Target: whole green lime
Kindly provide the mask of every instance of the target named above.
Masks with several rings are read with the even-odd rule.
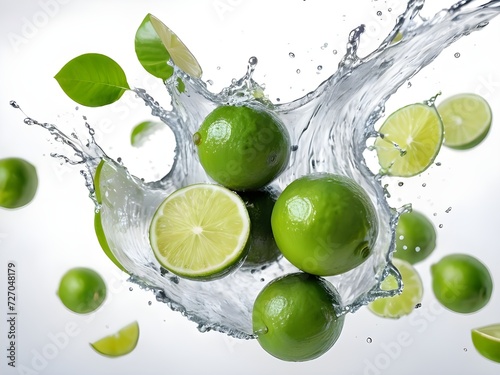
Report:
[[[268,184],[280,174],[288,163],[291,148],[288,134],[285,127],[277,117],[264,110],[246,106],[237,106],[225,105],[217,108],[206,117],[198,130],[193,136],[193,140],[196,145],[200,162],[208,175],[215,181],[233,190],[241,191],[258,189]]]
[[[438,262],[431,266],[432,284],[433,291],[438,301],[447,308],[455,312],[462,313],[471,313],[479,310],[485,306],[489,301],[492,293],[493,285],[492,279],[488,270],[484,264],[476,258],[466,254],[452,254],[444,257]]]
[[[304,273],[294,273],[280,277],[267,284],[257,297],[254,303],[252,315],[253,329],[262,348],[275,357],[287,361],[305,361],[314,359],[324,354],[332,347],[339,337],[343,328],[344,316],[338,316],[334,307],[340,305],[340,298],[332,285],[320,277]]]
[[[309,273],[322,276],[331,276],[349,271],[361,264],[370,256],[378,233],[378,223],[375,209],[367,194],[358,184],[348,177],[326,173],[321,173],[304,176],[294,181],[286,187],[279,197],[274,207],[271,219],[273,233],[277,244],[286,259],[298,268]]]
[[[433,224],[425,215],[418,211],[412,210],[413,211],[402,214],[399,218],[396,228],[396,249],[394,257],[404,260],[412,264],[422,261],[432,253],[436,246],[436,231]]]
[[[91,269],[82,267],[79,267],[68,270],[61,279],[57,293],[62,303],[69,309],[74,312],[82,314],[88,313],[93,311],[100,307],[106,296],[106,286],[104,281],[100,275],[95,271]]]
[[[36,168],[30,163],[24,159],[12,157],[13,158],[5,158],[0,160],[0,206],[8,209],[18,208],[26,205],[32,201],[36,193],[38,185],[38,178]]]
[[[279,259],[282,255],[275,241],[271,226],[271,217],[276,198],[273,192],[266,190],[261,191],[256,191],[240,192],[239,194],[245,203],[250,219],[251,224],[250,235],[247,246],[249,247],[248,254],[242,266],[245,267],[252,267],[263,266]]]

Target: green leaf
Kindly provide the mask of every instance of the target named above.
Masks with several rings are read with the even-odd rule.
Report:
[[[103,106],[115,102],[122,96],[125,91],[130,89],[123,69],[113,60],[105,55],[93,53],[78,56],[67,63],[55,76],[55,78],[65,93],[74,101],[84,106],[93,107]]]
[[[149,13],[142,22],[136,33],[135,40],[135,50],[139,61],[146,71],[158,78],[165,80],[173,74],[173,67],[167,64],[170,58],[170,55],[154,28],[151,22],[151,16]]]

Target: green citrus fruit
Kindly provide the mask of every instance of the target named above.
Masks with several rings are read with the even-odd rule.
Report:
[[[500,324],[495,324],[475,329],[471,330],[471,335],[474,346],[479,353],[486,358],[496,362],[500,363]]]
[[[8,209],[18,208],[26,205],[32,201],[36,193],[38,185],[38,179],[36,169],[33,165],[24,159],[12,157],[13,158],[5,158],[0,160],[0,206]]]
[[[378,233],[378,223],[375,209],[366,192],[350,178],[332,174],[322,173],[304,176],[294,181],[286,187],[277,200],[271,218],[272,228],[277,245],[287,260],[303,271],[320,276],[329,276],[344,273],[356,267],[365,261],[371,253]]]
[[[106,286],[104,281],[98,273],[91,269],[82,267],[77,267],[66,272],[61,279],[57,293],[62,303],[69,309],[74,312],[83,314],[91,312],[101,306],[106,296]]]
[[[382,168],[382,173],[394,176],[408,177],[416,175],[424,171],[432,164],[439,152],[443,139],[443,125],[440,117],[435,107],[422,103],[417,103],[400,108],[389,116],[379,129],[380,136],[376,140],[374,146],[378,156],[379,163]]]
[[[247,244],[250,233],[250,221],[247,210],[243,201],[237,194],[222,186],[213,184],[195,184],[180,189],[168,196],[161,204],[154,215],[150,228],[150,242],[156,258],[163,267],[175,274],[191,279],[206,280],[224,276],[242,262],[247,252]]]
[[[102,338],[90,344],[92,348],[100,354],[111,357],[116,357],[125,355],[134,350],[138,342],[140,330],[137,322],[133,322],[119,330],[120,331]]]
[[[435,296],[440,303],[447,308],[455,312],[462,313],[471,313],[479,310],[485,306],[489,301],[492,293],[493,284],[491,276],[486,266],[477,259],[469,255],[463,254],[452,254],[444,257],[438,262],[431,266],[432,286]]]
[[[433,224],[425,215],[417,211],[413,210],[411,212],[403,213],[399,218],[396,228],[396,250],[394,254],[395,258],[403,259],[412,264],[422,261],[432,253],[436,246],[436,232]]]
[[[414,311],[416,305],[422,301],[423,295],[423,285],[420,277],[417,271],[410,263],[400,259],[393,259],[393,264],[399,271],[401,275],[403,284],[403,289],[401,294],[391,297],[380,298],[368,304],[368,309],[380,317],[396,319],[409,314]],[[395,276],[389,275],[381,282],[381,290],[394,290],[398,288],[398,284]]]
[[[444,127],[444,145],[451,148],[462,150],[469,149],[477,145],[482,142],[489,132],[492,120],[492,111],[487,101],[477,94],[465,93],[455,95],[446,99],[438,105],[438,111],[442,119]]]
[[[306,361],[319,357],[325,353],[332,347],[339,337],[343,328],[344,316],[338,316],[334,307],[340,305],[340,299],[336,291],[331,284],[322,278],[304,273],[294,273],[273,280],[260,292],[254,303],[252,315],[253,329],[262,348],[275,357],[287,361]]]
[[[250,235],[248,243],[248,253],[243,266],[253,267],[265,265],[274,262],[282,255],[277,245],[272,232],[271,221],[272,212],[276,199],[271,191],[266,190],[264,191],[252,191],[238,193],[245,203],[249,216],[251,224]]]
[[[288,163],[290,152],[290,143],[288,134],[284,126],[278,118],[264,110],[246,106],[235,106],[225,105],[217,108],[206,117],[198,130],[193,136],[193,140],[197,147],[200,162],[208,175],[215,181],[233,190],[241,191],[258,189],[268,184],[280,174]]]

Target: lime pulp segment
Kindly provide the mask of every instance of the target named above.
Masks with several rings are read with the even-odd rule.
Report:
[[[153,218],[150,229],[150,242],[155,255],[162,266],[173,273],[183,277],[198,279],[208,279],[224,275],[228,272],[243,259],[250,231],[250,220],[244,202],[237,194],[222,186],[213,184],[194,184],[178,190],[173,193],[164,200],[157,210]]]
[[[125,355],[134,350],[137,345],[140,331],[138,323],[136,321],[118,330],[120,331],[102,338],[95,342],[90,344],[98,353],[111,357],[116,357]]]
[[[379,129],[380,136],[376,139],[374,145],[383,174],[404,177],[411,177],[424,171],[432,164],[439,152],[443,139],[443,125],[440,117],[435,107],[424,103],[416,103],[404,107],[391,114]]]
[[[451,148],[460,149],[468,149],[477,145],[485,138],[489,131],[492,120],[492,112],[487,100],[476,94],[466,93],[452,96],[448,98],[438,105],[438,111],[442,119],[444,128],[444,145]]]
[[[369,310],[379,316],[386,318],[398,319],[403,316],[408,315],[414,310],[416,305],[422,301],[423,293],[423,285],[420,276],[411,264],[403,260],[394,258],[393,263],[399,271],[402,277],[403,285],[403,290],[401,294],[391,297],[380,298],[372,302],[368,306]],[[397,281],[393,275],[389,275],[381,284],[382,290],[392,290],[398,287]]]

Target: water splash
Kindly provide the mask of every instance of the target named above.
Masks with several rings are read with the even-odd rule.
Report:
[[[177,144],[174,162],[171,171],[159,181],[147,183],[129,174],[125,167],[109,158],[95,142],[92,129],[85,121],[89,139],[85,144],[75,134],[68,136],[53,125],[26,118],[26,124],[44,127],[56,140],[73,149],[74,156],[52,155],[71,164],[85,166],[82,171],[91,196],[101,214],[102,223],[109,246],[119,261],[131,274],[131,281],[155,293],[157,299],[197,323],[200,331],[218,330],[240,338],[252,338],[251,315],[253,300],[264,285],[276,277],[297,270],[284,259],[257,269],[244,267],[221,280],[198,282],[178,278],[161,268],[150,249],[148,238],[148,226],[155,209],[167,195],[180,187],[209,179],[199,164],[191,137],[207,114],[221,104],[255,103],[273,110],[288,128],[292,142],[292,155],[287,169],[272,185],[278,191],[300,176],[315,172],[334,172],[351,177],[363,187],[377,207],[380,231],[376,247],[371,257],[359,267],[347,273],[328,278],[337,288],[344,304],[337,307],[340,313],[354,312],[361,306],[377,297],[394,294],[399,291],[382,291],[379,285],[388,274],[400,275],[390,261],[394,245],[394,231],[398,216],[410,207],[390,208],[386,199],[389,194],[381,184],[381,176],[372,172],[366,165],[363,155],[369,138],[378,136],[373,124],[383,115],[385,103],[401,86],[431,62],[447,47],[461,37],[486,26],[491,19],[500,13],[500,1],[494,1],[472,8],[473,0],[464,0],[428,19],[419,16],[424,0],[409,1],[406,11],[398,17],[396,25],[377,49],[363,59],[358,56],[358,48],[363,39],[364,25],[354,29],[349,35],[346,53],[341,60],[337,71],[312,92],[290,103],[273,104],[263,95],[264,87],[253,80],[252,75],[257,65],[256,57],[250,58],[245,75],[217,94],[210,93],[204,81],[192,78],[175,68],[173,77],[165,83],[171,97],[172,111],[165,110],[144,89],[133,89],[137,96],[151,109],[151,113],[172,129]],[[107,160],[111,171],[100,182],[107,192],[98,206],[91,178],[101,158]],[[185,84],[185,90],[178,91],[178,78]],[[13,101],[12,106],[19,109]]]

